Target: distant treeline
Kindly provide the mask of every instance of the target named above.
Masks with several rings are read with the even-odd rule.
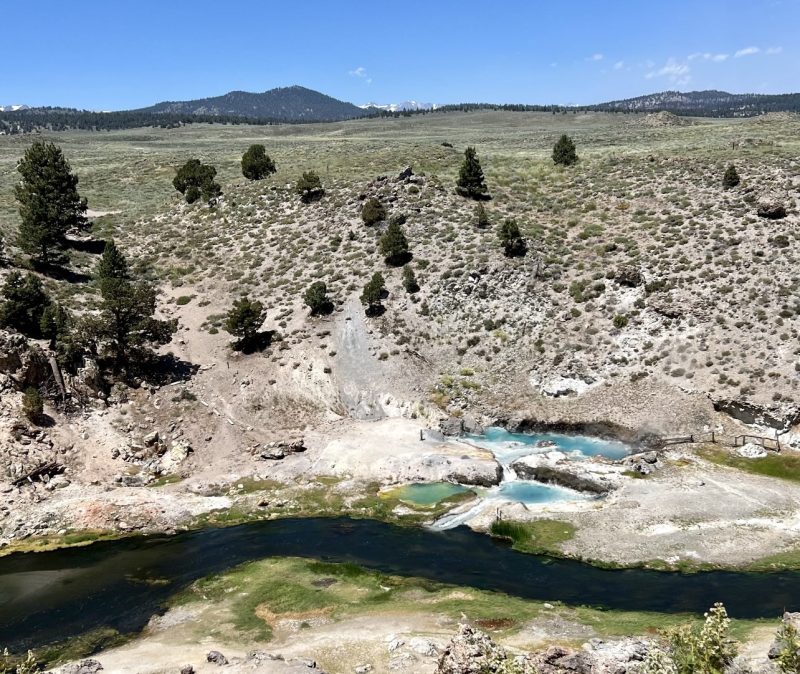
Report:
[[[700,100],[655,100],[649,97],[584,106],[466,103],[443,105],[435,109],[390,111],[373,109],[365,110],[363,117],[395,118],[419,115],[482,111],[545,112],[556,114],[599,112],[626,114],[652,113],[666,111],[683,116],[718,117],[749,117],[770,112],[800,112],[800,93],[774,95],[731,95]],[[53,131],[76,130],[105,131],[147,127],[175,128],[189,124],[202,123],[230,125],[244,124],[259,125],[313,123],[309,120],[222,115],[135,111],[97,112],[55,107],[42,107],[0,113],[0,133],[10,134],[27,133],[45,130]],[[342,121],[334,119],[325,121]]]
[[[75,130],[106,131],[147,127],[174,128],[194,123],[267,125],[287,122],[291,120],[256,118],[224,115],[204,115],[177,113],[150,113],[134,111],[104,112],[84,111],[66,108],[44,107],[0,113],[0,133],[12,134],[27,133],[44,130],[56,131]]]

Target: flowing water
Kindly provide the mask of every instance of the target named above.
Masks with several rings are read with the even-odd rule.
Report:
[[[557,451],[565,454],[568,460],[581,461],[599,455],[609,459],[619,459],[630,454],[631,448],[624,443],[587,436],[547,433],[529,434],[513,433],[499,427],[489,427],[480,435],[467,435],[463,439],[471,444],[489,450],[504,469],[501,483],[496,487],[475,490],[479,498],[468,507],[460,508],[436,521],[433,526],[438,529],[447,529],[466,524],[492,503],[517,502],[533,506],[560,501],[580,501],[595,497],[554,485],[519,479],[510,465],[523,457]]]
[[[451,584],[494,590],[525,598],[628,610],[701,613],[718,600],[724,602],[732,616],[744,618],[778,618],[784,610],[800,610],[800,575],[796,572],[763,573],[717,572],[685,574],[640,570],[608,570],[577,562],[515,552],[503,543],[463,527],[447,531],[395,526],[370,520],[314,518],[261,521],[223,529],[208,529],[176,535],[102,542],[86,547],[35,553],[15,554],[0,558],[0,643],[15,651],[60,640],[106,626],[125,632],[141,630],[153,614],[163,610],[168,598],[202,576],[218,573],[247,561],[280,556],[298,556],[336,562],[351,562],[386,573],[420,577]]]

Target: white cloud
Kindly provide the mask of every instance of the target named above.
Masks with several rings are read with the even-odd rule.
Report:
[[[779,54],[783,51],[783,47],[779,46],[775,46],[777,47],[770,47],[766,50],[766,54],[771,55]]]
[[[662,77],[666,77],[671,82],[682,87],[691,81],[690,68],[688,64],[678,62],[675,58],[670,58],[663,67],[658,70],[652,70],[645,75],[646,79],[652,79]]]
[[[589,57],[588,56],[587,60],[592,61],[599,61],[603,60],[604,56],[602,53],[596,53]]]
[[[624,67],[624,63],[623,61],[619,61],[615,63],[613,67],[614,70],[620,70]]]
[[[735,52],[734,57],[738,58],[759,53],[760,52],[760,48],[753,46],[741,49]]]
[[[367,71],[363,66],[359,66],[353,70],[348,71],[348,75],[364,80],[368,85],[372,83],[372,78],[368,76]]]
[[[718,53],[716,54],[708,52],[699,52],[691,54],[686,58],[690,61],[694,60],[699,59],[716,62],[723,62],[729,58],[729,54],[723,53]]]

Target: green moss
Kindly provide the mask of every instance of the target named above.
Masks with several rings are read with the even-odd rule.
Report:
[[[698,451],[699,455],[715,464],[734,468],[755,474],[787,480],[800,482],[800,455],[769,452],[766,457],[753,459],[736,456],[727,450],[712,447],[704,447]]]
[[[552,552],[561,554],[561,544],[574,537],[575,527],[571,523],[557,520],[537,520],[530,522],[519,522],[504,520],[495,520],[490,529],[491,536],[511,540],[513,549],[523,552],[538,554]]]

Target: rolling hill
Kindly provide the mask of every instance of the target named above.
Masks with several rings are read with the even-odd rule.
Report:
[[[299,86],[291,86],[272,89],[261,93],[253,93],[241,91],[233,91],[220,96],[186,101],[166,101],[135,111],[139,113],[162,114],[183,114],[213,116],[226,116],[296,122],[309,122],[338,121],[365,116],[365,111],[353,104],[339,100],[316,91]]]
[[[747,117],[767,112],[782,111],[800,111],[800,94],[794,93],[773,95],[767,94],[736,94],[715,90],[689,92],[667,91],[626,99],[607,102],[586,107],[587,109],[602,111],[647,112],[666,111],[681,115],[724,117]]]

